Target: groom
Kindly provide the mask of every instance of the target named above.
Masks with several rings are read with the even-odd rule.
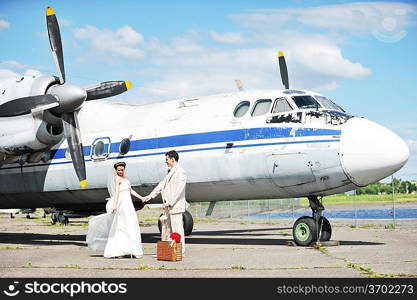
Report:
[[[182,251],[183,256],[185,252],[185,242],[183,222],[183,217],[182,215],[186,208],[185,191],[187,177],[183,168],[178,164],[179,156],[176,151],[173,150],[166,153],[165,156],[166,163],[169,168],[168,173],[165,177],[155,188],[149,195],[145,197],[145,201],[149,201],[151,199],[156,197],[161,193],[163,201],[163,207],[167,212],[167,221],[161,224],[166,227],[162,229],[162,233],[166,232],[168,236],[175,231],[181,235]]]

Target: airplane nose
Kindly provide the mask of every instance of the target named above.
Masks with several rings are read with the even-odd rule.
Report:
[[[378,181],[398,171],[407,161],[409,157],[409,150],[407,144],[396,134],[382,126],[366,119],[354,117],[344,124],[346,127],[342,130],[340,149],[341,164],[348,178],[357,186],[364,186]]]

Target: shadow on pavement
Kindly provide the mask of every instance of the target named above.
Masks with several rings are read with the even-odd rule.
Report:
[[[220,245],[268,245],[272,246],[281,245],[286,245],[287,241],[292,240],[292,236],[287,234],[280,234],[278,230],[287,230],[292,228],[261,228],[259,229],[220,230],[218,231],[197,231],[186,238],[186,243],[199,245],[204,244],[211,245],[215,244]],[[14,244],[37,245],[47,246],[64,245],[87,246],[85,241],[86,235],[56,234],[19,233],[12,233],[0,233],[0,244]],[[156,243],[160,238],[159,232],[153,233],[142,233],[142,243]],[[340,245],[347,245],[356,246],[367,245],[371,246],[376,245],[382,245],[385,243],[380,243],[361,241],[347,241],[341,240]],[[258,238],[261,236],[268,236],[268,238]],[[246,238],[241,237],[246,236]]]

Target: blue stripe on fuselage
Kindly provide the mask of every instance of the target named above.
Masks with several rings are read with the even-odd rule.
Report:
[[[131,141],[130,151],[149,150],[165,148],[173,148],[187,146],[226,142],[232,142],[267,139],[280,138],[322,136],[339,136],[342,132],[339,130],[314,128],[284,128],[268,127],[266,128],[257,128],[230,130],[187,134],[137,140]],[[65,152],[66,149],[57,149],[53,156],[53,159],[57,159],[64,158]],[[119,151],[120,142],[111,143],[110,153],[118,153]],[[89,155],[92,146],[84,146],[84,154]]]

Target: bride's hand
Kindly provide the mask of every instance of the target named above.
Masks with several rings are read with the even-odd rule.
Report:
[[[111,213],[115,213],[117,209],[116,207],[113,207]]]

